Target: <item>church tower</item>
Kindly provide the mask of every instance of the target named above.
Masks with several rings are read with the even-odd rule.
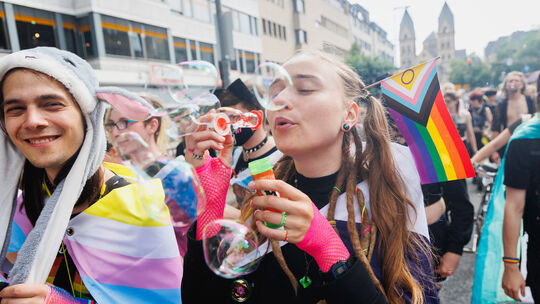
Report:
[[[400,55],[401,67],[409,67],[416,64],[415,34],[413,22],[407,10],[406,9],[400,25]]]
[[[451,60],[455,57],[455,44],[454,21],[453,13],[451,11],[447,3],[445,2],[442,10],[439,16],[439,21],[437,37],[438,43],[437,47],[438,51],[437,53],[441,58],[439,66],[439,73],[442,81],[447,81],[449,76],[450,70],[450,64]]]

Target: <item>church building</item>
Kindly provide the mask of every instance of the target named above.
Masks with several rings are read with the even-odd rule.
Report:
[[[417,56],[416,49],[416,40],[413,20],[406,9],[400,25],[400,33],[399,37],[400,45],[400,59],[402,68],[407,68],[431,59],[435,57],[440,56],[438,64],[438,72],[440,83],[448,81],[450,70],[450,63],[452,59],[456,57],[454,23],[454,17],[446,1],[439,16],[437,32],[433,31],[423,42],[423,49]]]

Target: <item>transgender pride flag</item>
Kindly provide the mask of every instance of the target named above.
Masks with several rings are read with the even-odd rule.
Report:
[[[402,135],[406,141],[413,156],[422,184],[461,179],[475,176],[470,158],[451,118],[443,99],[437,75],[436,58],[406,70],[381,81],[381,88],[385,102],[389,107],[389,111]]]

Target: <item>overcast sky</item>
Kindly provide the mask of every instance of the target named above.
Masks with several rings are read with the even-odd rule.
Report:
[[[484,49],[489,41],[495,40],[499,37],[509,35],[515,31],[536,29],[540,28],[540,0],[448,0],[447,2],[454,16],[456,49],[466,49],[467,54],[475,53],[484,58]],[[358,3],[369,11],[371,21],[375,22],[387,31],[389,40],[395,45],[395,51],[399,50],[399,25],[404,12],[404,7],[409,5],[408,10],[414,24],[416,40],[417,55],[422,49],[422,41],[433,31],[437,31],[438,25],[438,17],[445,1],[441,0],[351,0],[352,3]],[[395,54],[397,61],[400,54]]]

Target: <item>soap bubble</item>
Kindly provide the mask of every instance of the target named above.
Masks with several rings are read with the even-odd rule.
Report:
[[[234,278],[239,276],[246,275],[256,270],[270,243],[259,244],[259,240],[255,232],[245,225],[235,221],[223,219],[219,219],[208,224],[203,231],[203,248],[205,260],[209,268],[216,274],[225,278]]]
[[[287,71],[280,65],[270,62],[264,62],[259,65],[256,71],[256,75],[253,81],[253,90],[258,101],[265,109],[273,111],[281,109],[286,106],[283,104],[276,104],[275,99],[279,94],[279,93],[288,88],[294,86],[291,78]],[[262,92],[257,88],[262,88]]]

